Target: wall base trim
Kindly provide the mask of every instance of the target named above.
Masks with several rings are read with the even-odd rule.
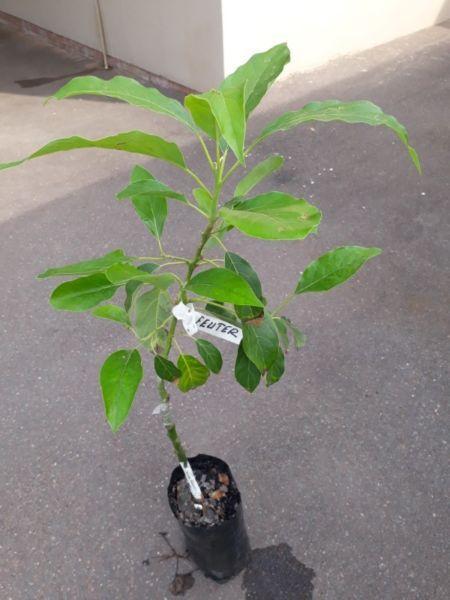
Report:
[[[4,12],[0,10],[0,23],[27,35],[33,35],[38,37],[53,46],[63,51],[73,57],[82,57],[99,63],[100,68],[103,68],[103,55],[101,51],[90,47],[71,39],[41,27],[23,19]],[[119,72],[139,79],[142,83],[146,83],[171,92],[184,94],[193,93],[192,89],[172,81],[164,77],[150,72],[142,68],[112,56],[108,55],[108,62],[111,68]]]

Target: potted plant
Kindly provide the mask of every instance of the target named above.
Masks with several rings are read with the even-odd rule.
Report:
[[[351,278],[365,262],[382,252],[378,248],[353,245],[332,249],[305,267],[291,293],[274,308],[268,305],[258,275],[247,260],[226,248],[226,233],[233,228],[247,236],[272,241],[297,241],[317,232],[322,216],[320,210],[302,198],[278,191],[255,193],[252,189],[283,165],[283,157],[274,153],[252,167],[237,182],[232,193],[224,195],[224,186],[239,169],[247,169],[252,150],[269,136],[314,121],[339,121],[391,128],[405,146],[417,170],[421,172],[418,155],[410,145],[405,127],[368,100],[345,102],[330,100],[310,103],[270,122],[247,146],[246,137],[247,120],[289,59],[289,49],[283,43],[255,56],[225,79],[218,89],[199,94],[189,94],[182,104],[127,77],[117,76],[108,81],[91,76],[73,78],[52,96],[57,99],[89,94],[111,97],[178,120],[197,138],[211,172],[211,181],[205,182],[188,165],[178,145],[143,131],[132,131],[94,140],[74,136],[52,141],[24,159],[1,165],[5,169],[39,156],[79,148],[103,148],[130,152],[167,161],[196,182],[191,197],[156,179],[147,169],[136,165],[126,186],[116,197],[129,202],[157,244],[155,256],[130,256],[119,248],[100,257],[46,270],[38,278],[69,277],[52,292],[49,303],[57,310],[88,311],[92,316],[112,320],[130,331],[130,347],[119,349],[106,358],[99,372],[107,422],[116,432],[127,418],[143,374],[141,352],[152,354],[160,402],[157,408],[180,466],[173,471],[168,490],[170,507],[182,527],[190,553],[206,574],[221,582],[239,572],[248,561],[249,547],[244,525],[239,491],[228,465],[220,459],[203,454],[188,460],[186,448],[180,439],[171,412],[171,393],[185,393],[206,383],[211,374],[218,374],[223,366],[221,352],[211,340],[215,337],[236,345],[234,373],[237,382],[250,393],[263,381],[268,387],[282,379],[286,353],[292,340],[298,350],[306,338],[283,313],[289,302],[304,293],[325,292]],[[204,220],[202,231],[191,233],[195,248],[189,257],[170,254],[162,241],[168,209],[176,210],[180,204],[199,213]],[[185,334],[195,339],[196,356],[183,349]],[[110,302],[123,289],[123,304]]]

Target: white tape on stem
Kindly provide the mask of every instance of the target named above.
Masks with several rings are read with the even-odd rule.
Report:
[[[182,321],[185,331],[191,336],[200,331],[238,345],[242,339],[242,330],[238,327],[218,318],[198,312],[194,308],[193,304],[185,304],[181,302],[171,309],[173,314],[177,319]]]

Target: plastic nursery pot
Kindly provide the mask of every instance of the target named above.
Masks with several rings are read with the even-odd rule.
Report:
[[[205,575],[218,582],[224,582],[236,575],[247,565],[250,557],[250,547],[243,517],[243,511],[240,493],[228,465],[223,461],[215,457],[201,454],[188,459],[204,492],[201,479],[209,478],[212,473],[220,476],[228,485],[228,493],[222,508],[222,520],[214,523],[194,523],[189,521],[181,509],[178,497],[178,484],[184,480],[184,475],[180,465],[173,470],[168,487],[168,496],[170,508],[177,519],[185,537],[186,547],[190,556]]]

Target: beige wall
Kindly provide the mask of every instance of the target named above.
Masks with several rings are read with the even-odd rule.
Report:
[[[108,54],[194,89],[203,89],[220,82],[223,76],[221,6],[220,0],[101,0]],[[0,0],[0,10],[29,21],[47,29],[100,50],[96,24],[95,0]]]
[[[375,46],[450,18],[450,0],[182,0],[181,0],[101,0],[108,48],[111,55],[192,88],[202,90],[213,86],[251,55],[281,41],[287,41],[292,51],[292,61],[286,73],[314,68],[340,55],[352,53]],[[45,28],[95,48],[99,49],[94,0],[0,0],[0,10],[23,18]]]
[[[285,73],[311,69],[341,55],[357,52],[392,40],[450,18],[450,0],[314,0],[222,0],[222,11],[224,55],[224,68],[226,74],[230,73],[250,55],[282,41],[287,41],[291,50],[292,60]]]
[[[93,0],[0,0],[0,10],[31,22],[49,30],[94,48],[99,48],[95,17],[95,5]]]

